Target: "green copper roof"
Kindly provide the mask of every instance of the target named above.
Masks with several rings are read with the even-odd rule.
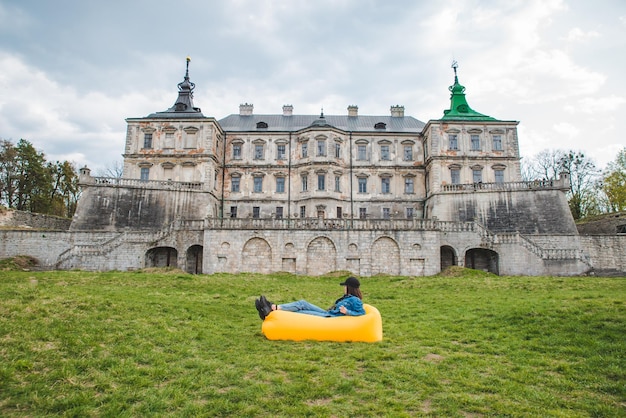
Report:
[[[495,121],[496,119],[492,117],[479,113],[470,108],[465,97],[465,87],[459,84],[457,74],[457,65],[455,61],[452,65],[455,74],[454,85],[450,86],[451,95],[450,100],[451,100],[450,109],[444,111],[444,115],[440,120],[468,120],[479,121],[483,120],[488,121]]]

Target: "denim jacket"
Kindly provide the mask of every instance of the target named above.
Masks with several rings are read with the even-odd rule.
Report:
[[[344,295],[344,296],[336,300],[334,305],[327,312],[332,316],[345,316],[341,313],[339,308],[342,306],[346,306],[348,316],[360,316],[365,314],[362,301],[358,297],[351,295]]]

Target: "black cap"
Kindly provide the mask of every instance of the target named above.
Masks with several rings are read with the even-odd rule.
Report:
[[[360,283],[359,280],[354,277],[350,276],[352,277],[349,277],[342,283],[339,284],[343,286],[348,286],[354,288],[358,288],[360,287]]]

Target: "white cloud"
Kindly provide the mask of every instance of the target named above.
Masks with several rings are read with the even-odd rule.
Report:
[[[565,122],[560,122],[553,125],[553,130],[558,134],[566,137],[570,139],[575,138],[579,136],[581,132],[579,128],[569,123]]]
[[[581,29],[577,27],[570,30],[567,35],[564,39],[570,42],[583,42],[600,37],[600,33],[593,31],[588,31],[586,32]]]
[[[622,105],[626,102],[626,98],[614,95],[606,97],[586,97],[578,100],[573,104],[564,105],[564,110],[570,113],[581,113],[592,114],[610,112],[617,110]]]
[[[71,86],[62,85],[50,79],[45,73],[22,62],[19,58],[6,54],[0,54],[0,67],[3,71],[0,75],[0,88],[4,92],[0,96],[0,124],[2,137],[16,142],[23,137],[44,153],[49,161],[66,160],[81,165],[87,164],[94,167],[119,159],[124,145],[125,117],[145,115],[132,115],[138,109],[146,109],[145,114],[154,111],[155,94],[128,93],[119,97],[110,97],[101,92],[78,92]]]

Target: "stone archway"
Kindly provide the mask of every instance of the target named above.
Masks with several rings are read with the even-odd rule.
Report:
[[[473,269],[487,271],[495,274],[499,274],[499,254],[489,249],[479,248],[468,249],[465,255],[465,267]]]
[[[455,250],[450,246],[440,246],[440,271],[444,271],[446,268],[457,265],[457,256]]]
[[[160,268],[165,267],[178,267],[177,262],[178,252],[175,248],[171,247],[156,247],[148,250],[145,255],[145,267],[158,267]]]
[[[400,250],[396,241],[388,237],[380,237],[373,243],[371,253],[371,274],[374,275],[381,274],[396,275],[400,275]]]
[[[270,245],[265,239],[254,237],[247,241],[242,250],[242,271],[247,272],[251,272],[267,274],[272,272],[272,253]]]
[[[307,248],[307,275],[320,275],[337,270],[336,265],[337,253],[335,245],[329,238],[323,237],[317,237],[310,242]]]
[[[186,271],[191,274],[202,274],[203,252],[203,247],[200,245],[193,245],[187,249],[186,260]]]

